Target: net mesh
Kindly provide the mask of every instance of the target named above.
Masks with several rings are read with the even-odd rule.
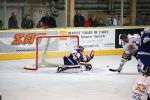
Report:
[[[43,35],[45,36],[38,36],[36,40],[37,41],[36,44],[36,49],[35,58],[36,60],[34,65],[32,66],[36,68],[24,68],[27,69],[36,70],[40,67],[55,67],[63,64],[63,56],[66,56],[70,54],[73,50],[74,49],[78,47],[79,45],[79,37],[77,36],[72,36],[74,35],[68,36],[49,36]],[[58,60],[54,60],[54,58],[61,58]]]

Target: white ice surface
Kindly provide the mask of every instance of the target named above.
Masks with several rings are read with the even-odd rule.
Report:
[[[131,100],[131,90],[134,83],[136,79],[140,74],[137,73],[137,69],[136,66],[137,62],[134,58],[130,61],[125,64],[124,68],[120,74],[113,72],[109,72],[106,66],[108,65],[112,67],[117,68],[119,64],[120,60],[120,56],[98,56],[100,57],[95,57],[92,61],[93,67],[92,71],[87,72],[73,73],[56,73],[56,67],[50,68],[41,68],[37,71],[28,71],[23,69],[23,67],[28,65],[31,64],[31,60],[18,60],[0,61],[0,95],[2,96],[2,100]]]

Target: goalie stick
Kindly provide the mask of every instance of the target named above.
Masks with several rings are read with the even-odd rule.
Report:
[[[60,73],[70,69],[81,69],[82,72],[81,66],[79,65],[62,65],[64,66],[59,66],[57,69],[56,73]]]
[[[90,63],[84,62],[80,62],[80,65],[84,65],[85,67],[85,71],[88,71],[92,69],[92,65]]]
[[[81,66],[82,65],[86,66],[85,67],[85,70],[83,71],[88,71],[92,69],[92,65],[90,63],[84,62],[80,62],[80,64],[78,65],[63,65],[58,67],[56,72],[58,73],[63,72],[66,70],[73,69],[81,69],[82,72],[83,70]]]

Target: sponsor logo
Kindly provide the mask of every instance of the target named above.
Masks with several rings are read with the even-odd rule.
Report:
[[[29,44],[29,45],[34,43],[34,42],[36,38],[36,36],[41,35],[46,35],[46,33],[37,33],[39,34],[33,33],[26,34],[22,33],[17,33],[19,34],[15,34],[14,40],[12,41],[12,45],[18,45],[25,44]],[[41,37],[38,41],[39,44],[41,41]]]

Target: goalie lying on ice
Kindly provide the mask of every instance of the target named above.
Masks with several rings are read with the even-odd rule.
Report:
[[[83,71],[82,65],[83,66],[86,68],[83,70],[87,70],[85,71],[93,69],[92,68],[92,66],[89,62],[92,58],[93,60],[94,54],[93,50],[89,52],[89,54],[85,56],[82,55],[84,54],[82,54],[84,50],[84,47],[80,46],[76,49],[75,48],[71,54],[70,52],[70,55],[68,57],[64,56],[63,58],[64,62],[64,66],[59,66],[57,70],[58,74],[60,72],[69,71],[76,70],[76,72],[78,68],[80,71]]]

